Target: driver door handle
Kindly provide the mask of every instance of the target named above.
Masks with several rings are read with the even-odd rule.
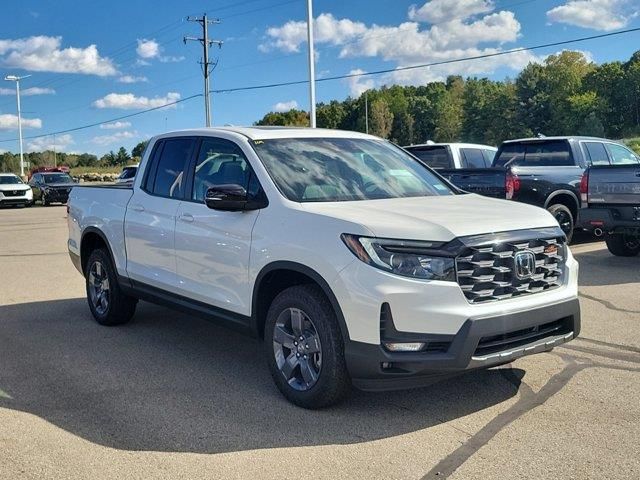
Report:
[[[179,218],[180,220],[187,223],[191,223],[194,222],[194,218],[193,215],[186,213],[184,213],[179,216]]]
[[[140,204],[135,204],[131,206],[131,209],[137,212],[142,212],[145,210],[143,206]]]

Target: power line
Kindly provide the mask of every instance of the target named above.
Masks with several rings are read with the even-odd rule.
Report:
[[[142,110],[129,114],[113,118],[107,119],[97,122],[81,126],[58,131],[24,137],[24,139],[33,139],[47,137],[60,134],[69,133],[94,127],[107,123],[130,118],[146,113],[172,106],[198,97],[202,97],[203,93],[198,93],[181,99],[158,106]],[[7,139],[3,140],[0,140],[0,143],[3,143],[16,141],[16,139]]]
[[[481,59],[489,58],[522,52],[536,50],[603,38],[640,31],[640,27],[619,31],[567,40],[526,47],[521,47],[504,51],[435,62],[366,72],[339,75],[317,79],[316,82],[324,82],[352,78],[378,75],[388,73],[425,68]],[[283,82],[275,83],[213,90],[209,93],[230,93],[240,91],[254,90],[306,84],[310,80],[299,80],[295,81]]]

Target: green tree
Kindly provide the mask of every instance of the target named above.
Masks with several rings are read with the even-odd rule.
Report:
[[[307,112],[299,110],[293,109],[286,112],[269,112],[260,120],[255,124],[259,126],[309,126],[309,117]]]
[[[335,129],[340,128],[344,120],[346,113],[343,103],[335,100],[334,100],[327,104],[318,104],[316,114],[317,127],[324,128]]]
[[[382,99],[377,99],[370,104],[369,111],[369,132],[374,135],[384,138],[388,138],[391,132],[393,121],[393,115],[387,102]]]
[[[136,157],[139,159],[141,158],[148,143],[148,139],[140,142],[132,149],[131,154],[132,157]]]
[[[131,157],[127,151],[124,147],[120,147],[116,155],[116,159],[115,160],[117,165],[121,165],[122,166],[127,165],[127,164],[131,159]]]

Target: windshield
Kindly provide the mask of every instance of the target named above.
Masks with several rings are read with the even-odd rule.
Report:
[[[325,202],[449,195],[454,192],[426,167],[402,150],[385,141],[362,139],[332,138],[259,139],[254,142],[255,150],[278,188],[289,200],[300,202]]]
[[[4,176],[0,176],[0,184],[5,184],[3,185],[12,184],[21,184],[23,183],[21,179],[15,175],[2,175]]]
[[[50,174],[43,174],[44,183],[48,184],[65,183],[73,183],[72,178],[68,174],[64,173],[54,173]]]

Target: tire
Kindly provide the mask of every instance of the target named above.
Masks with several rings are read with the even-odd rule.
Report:
[[[638,255],[640,252],[640,237],[632,237],[622,234],[614,234],[612,235],[608,235],[605,239],[608,250],[615,256],[628,257],[632,257]]]
[[[46,198],[46,197],[43,193],[41,197],[42,206],[46,207],[50,205],[50,204]]]
[[[314,285],[301,285],[286,289],[276,296],[269,308],[265,324],[265,351],[270,372],[280,392],[292,403],[305,409],[316,409],[337,404],[346,397],[350,390],[351,384],[344,356],[344,343],[334,310],[320,288]],[[294,322],[299,328],[294,328]]]
[[[123,293],[118,283],[116,272],[108,252],[101,248],[93,251],[90,255],[85,268],[85,280],[88,304],[93,316],[98,323],[105,326],[121,325],[130,321],[134,315],[137,303],[137,299]]]
[[[566,206],[562,204],[555,204],[548,207],[547,209],[554,217],[565,234],[567,238],[567,243],[571,243],[575,226],[575,221],[572,213],[570,209]]]

